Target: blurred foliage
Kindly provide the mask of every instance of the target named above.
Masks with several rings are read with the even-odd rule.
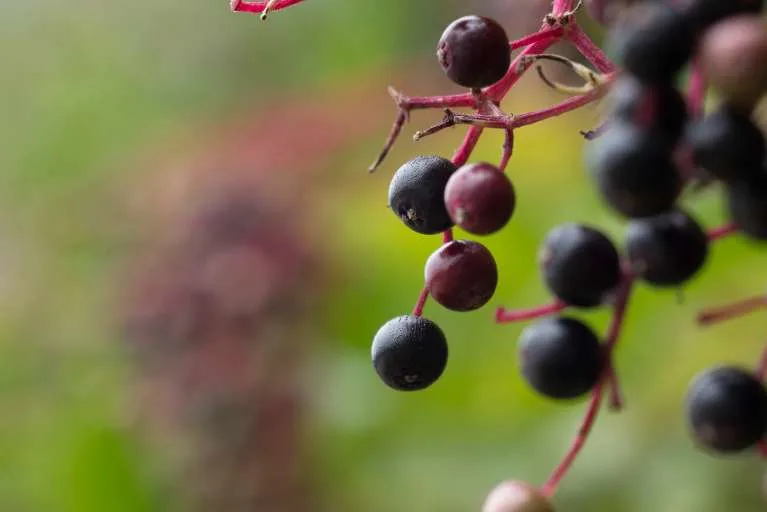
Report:
[[[129,254],[131,235],[143,227],[120,222],[119,198],[142,193],[140,177],[153,170],[134,167],[143,152],[172,145],[197,128],[215,126],[245,108],[264,109],[297,96],[322,98],[325,91],[356,94],[355,83],[380,82],[381,97],[390,81],[412,93],[452,91],[433,63],[433,42],[449,20],[468,11],[463,2],[314,0],[274,15],[268,23],[230,13],[226,2],[43,0],[0,3],[1,112],[0,129],[0,265],[0,510],[20,512],[165,511],[173,500],[156,475],[161,462],[130,427],[131,368],[115,331],[113,309],[119,270]],[[349,125],[349,145],[324,164],[316,202],[324,249],[334,256],[333,276],[315,327],[328,341],[317,350],[305,384],[312,403],[313,468],[328,511],[476,511],[486,492],[498,481],[512,477],[541,483],[564,451],[579,420],[583,404],[557,405],[538,398],[519,380],[513,344],[522,326],[495,326],[490,308],[460,316],[428,303],[426,314],[440,323],[450,338],[449,370],[435,387],[420,394],[397,394],[381,386],[369,364],[369,342],[381,322],[411,309],[422,281],[422,263],[439,242],[404,230],[385,207],[389,175],[401,162],[420,152],[448,154],[461,138],[458,128],[414,146],[407,137],[439,114],[415,114],[402,140],[376,176],[364,172],[388,129],[394,109],[354,113],[375,118],[376,133],[358,133]],[[590,443],[556,498],[563,512],[763,511],[762,466],[752,456],[720,461],[695,450],[686,434],[682,406],[686,385],[695,373],[718,360],[754,364],[766,334],[759,315],[702,331],[693,322],[697,309],[762,291],[767,275],[757,247],[736,238],[718,243],[704,272],[680,294],[638,288],[616,360],[627,398],[627,410],[619,415],[603,414]],[[603,227],[619,241],[623,225],[600,205],[582,170],[580,130],[596,123],[598,110],[592,109],[520,131],[511,170],[519,195],[518,212],[506,231],[487,240],[499,263],[502,280],[493,305],[528,306],[548,300],[536,271],[536,248],[546,231],[562,221],[583,221]],[[511,111],[529,110],[559,100],[527,79],[504,106]],[[721,199],[711,190],[692,207],[709,226],[722,222]],[[474,158],[496,160],[502,139],[488,133]],[[584,316],[601,329],[608,317],[602,312]]]

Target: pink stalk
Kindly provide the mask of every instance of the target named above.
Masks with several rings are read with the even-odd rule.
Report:
[[[615,66],[606,55],[577,24],[573,24],[567,34],[567,37],[580,53],[595,67],[602,73],[611,73],[617,70]]]
[[[586,94],[570,98],[556,105],[540,110],[518,115],[513,118],[511,125],[512,128],[517,128],[523,126],[532,124],[573,111],[595,101],[601,97],[601,92],[594,91]]]
[[[302,0],[278,0],[274,2],[263,1],[255,3],[256,2],[246,2],[243,0],[231,0],[231,7],[234,12],[259,13],[257,14],[262,14],[268,5],[270,11],[280,10],[304,1]]]
[[[616,373],[611,363],[608,369],[609,373],[608,381],[610,386],[609,393],[609,406],[611,410],[617,412],[623,409],[624,405],[619,381]]]
[[[720,307],[706,310],[700,313],[697,318],[697,322],[702,325],[708,325],[740,317],[760,309],[767,307],[767,296],[763,295],[752,297]]]
[[[496,323],[508,323],[532,320],[557,313],[567,308],[567,304],[558,300],[552,303],[527,309],[506,310],[506,308],[500,307],[496,310],[495,319]]]
[[[585,444],[597,417],[602,399],[604,384],[608,381],[612,366],[607,366],[602,376],[592,393],[592,397],[578,432],[569,449],[561,462],[555,469],[542,489],[543,493],[548,496],[553,495],[559,483],[571,467],[577,456]],[[625,316],[626,308],[632,287],[633,281],[631,277],[625,277],[616,301],[611,323],[607,333],[605,344],[605,353],[609,362],[613,349],[619,338]]]
[[[504,142],[502,149],[502,154],[500,162],[498,167],[501,172],[505,171],[513,153],[514,141],[514,133],[512,129],[507,129],[506,132]]]
[[[688,113],[693,117],[698,117],[703,114],[704,104],[707,85],[705,75],[700,65],[697,61],[693,64],[688,84],[687,99]]]
[[[495,84],[486,89],[485,93],[491,100],[500,101],[508,92],[530,66],[529,65],[523,65],[528,56],[542,53],[558,40],[557,39],[549,38],[532,44],[519,53],[512,62],[505,76]]]
[[[400,96],[398,103],[399,107],[406,110],[454,107],[474,107],[476,104],[476,98],[470,93],[462,93],[462,94],[434,96],[426,96],[410,97]]]
[[[549,39],[555,40],[561,38],[564,33],[564,29],[561,27],[550,27],[548,28],[544,28],[539,31],[510,42],[509,45],[511,51],[524,47],[537,42],[546,41]]]
[[[479,140],[483,130],[481,127],[471,126],[466,135],[463,141],[456,151],[451,159],[455,166],[459,167],[465,164],[468,160],[472,152]]]
[[[572,11],[575,4],[575,0],[553,0],[552,14],[555,16],[561,16],[568,13]]]
[[[708,231],[708,239],[712,242],[731,235],[736,234],[738,230],[737,226],[733,223],[730,223],[714,228]]]
[[[449,228],[442,233],[442,241],[444,245],[453,241],[453,233],[452,228]]]
[[[424,307],[429,295],[428,289],[425,286],[420,293],[417,301],[413,311],[413,315],[419,317],[423,314]]]

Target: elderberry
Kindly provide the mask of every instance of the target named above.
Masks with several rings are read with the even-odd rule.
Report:
[[[713,451],[724,453],[740,452],[753,446],[767,433],[767,392],[758,378],[746,370],[731,366],[718,366],[704,372],[695,378],[688,392],[686,403],[688,423],[696,442]]]
[[[488,86],[500,80],[508,70],[511,61],[508,37],[503,27],[496,21],[486,17],[472,15],[460,18],[452,22],[444,31],[438,43],[437,54],[438,60],[443,70],[450,79],[461,86],[472,88],[480,88]]]
[[[611,291],[620,283],[621,275],[619,254],[611,241],[602,233],[588,226],[570,223],[555,228],[548,233],[539,252],[539,263],[542,269],[544,280],[550,291],[561,300],[570,305],[580,307],[593,307],[603,303]]]
[[[688,0],[683,7],[683,12],[685,16],[692,21],[699,30],[705,30],[711,25],[727,18],[742,14],[758,14],[763,8],[763,0]]]
[[[444,193],[446,185],[450,177],[455,171],[456,167],[450,160],[437,156],[419,156],[405,163],[395,173],[389,186],[389,206],[405,225],[414,231],[423,234],[436,234],[449,228],[453,225],[444,203]]]
[[[444,332],[432,321],[415,315],[403,315],[390,320],[383,325],[374,336],[372,347],[372,359],[375,370],[384,383],[395,390],[406,391],[422,390],[433,384],[442,374],[447,364],[448,348]]]
[[[523,376],[534,389],[541,394],[554,399],[569,399],[578,397],[586,393],[594,387],[599,379],[604,363],[603,351],[597,336],[587,325],[576,319],[564,317],[549,317],[530,325],[523,330],[519,342],[519,362]]]
[[[490,251],[483,245],[473,241],[455,240],[442,246],[428,258],[425,268],[426,287],[435,300],[446,308],[455,311],[471,311],[484,306],[494,294],[498,281],[498,273],[496,263]]]
[[[484,162],[464,165],[455,172],[448,181],[445,191],[445,203],[451,219],[459,226],[470,233],[478,235],[486,235],[496,232],[505,226],[514,212],[516,200],[514,187],[506,175],[493,165]]]
[[[735,223],[742,234],[752,239],[763,241],[767,240],[767,169],[763,168],[759,174],[752,176],[745,180],[740,180],[729,184],[726,189],[727,206],[730,218]]]

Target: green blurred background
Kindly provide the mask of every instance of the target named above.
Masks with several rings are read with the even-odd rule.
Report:
[[[554,404],[538,397],[520,380],[514,346],[522,325],[496,326],[491,320],[495,305],[525,307],[549,300],[536,271],[536,249],[547,230],[564,221],[579,221],[601,226],[619,241],[623,224],[601,206],[580,165],[583,142],[577,131],[598,123],[597,106],[519,132],[510,171],[519,195],[518,212],[504,233],[486,239],[499,264],[502,282],[490,306],[470,314],[453,314],[429,302],[425,314],[439,323],[449,336],[451,355],[446,375],[431,389],[417,394],[397,394],[379,383],[369,361],[371,336],[385,320],[411,310],[422,283],[422,265],[439,240],[410,233],[386,209],[386,190],[392,171],[418,153],[450,154],[464,130],[454,129],[416,144],[408,140],[413,131],[439,119],[440,112],[415,113],[400,142],[377,174],[366,174],[395,114],[384,87],[390,83],[412,94],[453,92],[434,61],[433,46],[443,27],[457,16],[473,12],[496,16],[515,38],[534,28],[546,6],[518,1],[400,0],[310,0],[261,22],[254,16],[230,14],[227,2],[43,0],[0,3],[0,401],[0,510],[11,512],[82,512],[179,510],[185,482],[166,486],[168,455],[149,444],[129,412],[141,377],[116,324],[124,271],[155,224],[144,196],[163,206],[169,168],[183,177],[183,162],[196,161],[233,132],[242,133],[241,150],[252,140],[269,139],[240,159],[290,183],[301,182],[301,193],[279,192],[285,201],[299,201],[306,239],[322,264],[311,312],[276,322],[298,323],[307,335],[306,358],[299,376],[306,415],[299,428],[308,444],[297,456],[310,475],[310,510],[384,512],[477,511],[490,487],[509,477],[541,484],[567,447],[585,404]],[[628,403],[622,414],[604,412],[586,449],[556,495],[557,510],[628,512],[747,512],[767,509],[762,498],[763,465],[751,455],[721,461],[695,450],[686,433],[682,405],[687,384],[696,373],[720,360],[755,365],[766,331],[760,314],[704,330],[694,324],[696,310],[762,291],[767,275],[758,248],[737,238],[716,244],[704,272],[681,293],[638,287],[615,359]],[[503,107],[512,113],[536,109],[561,99],[530,76],[515,89]],[[723,222],[719,193],[713,189],[689,205],[708,226]],[[483,138],[474,159],[497,160],[502,138],[492,132]],[[584,315],[595,328],[605,329],[606,313]],[[284,510],[263,501],[246,510]]]

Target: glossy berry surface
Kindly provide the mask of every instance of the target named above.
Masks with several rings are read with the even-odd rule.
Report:
[[[695,378],[690,387],[686,401],[688,424],[697,443],[713,451],[725,453],[739,452],[754,446],[767,432],[767,394],[762,383],[751,373],[743,369],[730,366],[718,366],[704,372]]]
[[[455,166],[450,160],[437,156],[419,156],[407,162],[396,171],[390,184],[388,195],[389,205],[392,210],[401,220],[404,224],[414,231],[423,234],[436,234],[449,228],[453,225],[444,203],[444,191],[450,177],[456,170]]]
[[[454,21],[446,28],[439,41],[437,49],[438,60],[443,70],[450,79],[461,86],[472,88],[480,88],[488,86],[500,80],[508,70],[511,61],[508,37],[503,27],[493,19],[479,16],[465,16]]]
[[[483,505],[481,512],[555,512],[552,504],[548,498],[539,490],[527,483],[518,481],[506,481],[496,486],[488,495]]]
[[[461,167],[453,174],[447,184],[445,191],[445,203],[449,214],[453,222],[468,232],[477,235],[487,235],[498,231],[508,223],[515,209],[516,199],[514,187],[506,175],[493,165],[488,163],[473,163]]]
[[[476,242],[463,240],[454,240],[442,246],[428,258],[425,268],[426,287],[434,299],[445,308],[455,311],[471,311],[484,306],[494,294],[498,281],[498,273],[495,260],[489,250],[483,245]]]
[[[617,79],[609,94],[610,110],[609,118],[620,122],[631,123],[645,130],[661,136],[668,144],[672,148],[682,135],[687,117],[687,105],[679,91],[671,84],[664,83],[652,85],[646,85],[629,75],[625,75]]]
[[[580,307],[593,307],[603,303],[610,292],[616,288],[621,278],[620,260],[617,250],[609,238],[596,229],[578,224],[570,223],[555,228],[548,233],[539,252],[539,261],[546,286],[557,298],[570,305]]]
[[[690,58],[695,44],[695,33],[687,18],[666,2],[640,2],[629,9],[623,19],[612,31],[609,44],[615,52],[626,71],[645,83],[668,83]]]
[[[374,336],[372,347],[372,359],[375,370],[383,382],[391,388],[402,391],[414,391],[426,388],[435,382],[442,374],[447,364],[448,348],[444,332],[433,322],[424,318],[411,315],[403,315],[390,320],[383,325]]]
[[[749,238],[762,241],[767,241],[767,169],[762,169],[759,175],[729,184],[726,189],[727,206],[730,219],[738,226],[740,233]]]
[[[519,342],[519,361],[524,378],[540,394],[556,399],[569,399],[579,397],[592,389],[599,379],[603,365],[603,352],[596,334],[587,326],[578,320],[565,317],[549,317],[531,324],[522,331]]]
[[[692,150],[695,163],[708,171],[717,178],[726,181],[746,178],[760,168],[767,152],[763,134],[747,114],[743,114],[734,109],[724,106],[700,120],[691,124],[686,137]]]
[[[625,238],[625,251],[631,267],[641,279],[657,286],[677,286],[692,278],[702,267],[707,259],[709,242],[706,233],[698,223],[686,213],[676,210],[655,217],[632,221],[627,228]]]
[[[605,133],[587,146],[587,165],[603,200],[611,208],[626,217],[637,218],[658,215],[672,208],[681,189],[681,180],[672,159],[666,143],[663,138],[629,123],[616,123],[609,127]]]
[[[743,112],[750,112],[767,90],[767,30],[762,19],[757,16],[738,16],[716,24],[706,31],[700,46],[700,59],[705,73],[710,83],[729,104],[736,106]]]

